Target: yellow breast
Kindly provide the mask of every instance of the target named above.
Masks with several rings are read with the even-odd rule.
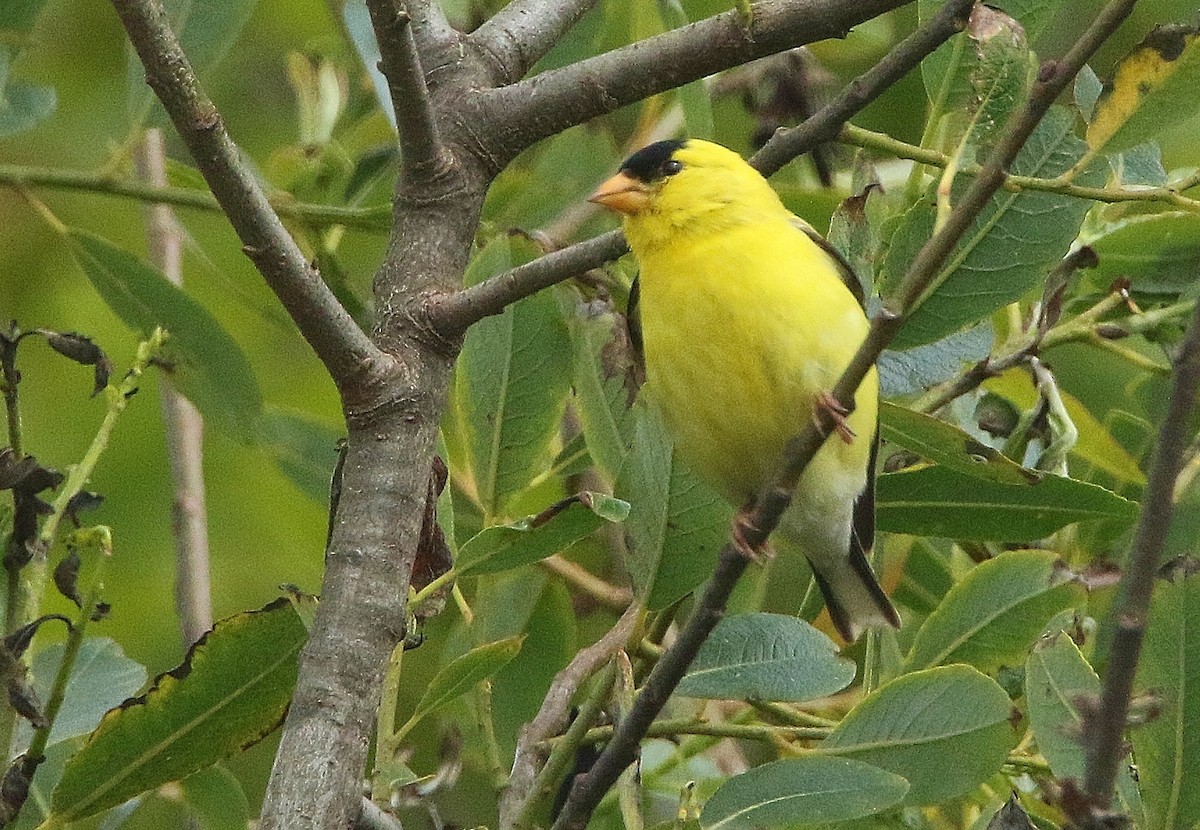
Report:
[[[737,505],[757,494],[779,467],[785,443],[801,431],[812,414],[816,395],[832,387],[866,335],[867,321],[855,298],[841,281],[833,263],[816,244],[785,220],[725,229],[710,239],[689,238],[641,251],[631,235],[641,268],[641,313],[649,391],[661,408],[685,463]],[[858,392],[850,424],[859,437],[849,445],[835,438],[827,442],[805,474],[800,490],[816,490],[825,498],[853,499],[862,488],[876,420],[876,379],[873,371]]]

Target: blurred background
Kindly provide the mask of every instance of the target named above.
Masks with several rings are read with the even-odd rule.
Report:
[[[245,351],[269,407],[301,414],[319,426],[308,452],[309,475],[302,487],[269,456],[216,429],[207,430],[205,456],[215,618],[263,605],[278,595],[281,582],[319,592],[327,515],[319,478],[333,467],[341,417],[333,387],[248,260],[220,214],[178,209],[186,236],[185,289],[214,315]],[[391,128],[343,24],[341,4],[306,1],[255,4],[195,2],[193,15],[246,15],[244,30],[202,77],[236,141],[272,189],[308,202],[340,203],[355,173],[378,171],[355,195],[359,205],[387,206]],[[132,177],[131,151],[143,125],[165,122],[156,106],[144,121],[130,116],[145,94],[114,12],[107,3],[49,0],[21,42],[9,75],[56,89],[56,110],[31,130],[0,138],[0,164],[83,171],[123,180]],[[89,487],[107,498],[89,520],[113,527],[116,551],[105,581],[113,615],[92,633],[110,635],[153,675],[177,665],[183,655],[173,597],[172,497],[154,372],[149,374],[118,427]],[[501,177],[488,203],[486,220],[497,228],[545,229],[565,244],[611,226],[611,219],[578,210],[583,198],[656,123],[667,96],[625,109],[529,152]],[[138,340],[98,297],[60,237],[19,192],[0,183],[0,320],[94,337],[123,372]],[[26,448],[48,466],[63,468],[81,457],[103,415],[103,399],[90,397],[92,375],[33,339],[22,346],[19,359]],[[145,255],[144,207],[133,199],[36,187],[28,190],[63,222]],[[916,4],[860,27],[844,40],[815,44],[807,58],[818,89],[833,90],[878,59],[916,24]],[[655,6],[640,0],[603,0],[542,65],[555,66],[662,30]],[[325,228],[291,222],[307,250],[336,264],[350,293],[368,304],[371,277],[386,248],[386,230],[346,230],[332,239]],[[714,83],[713,123],[716,139],[748,154],[762,119],[746,108],[756,89],[742,71]],[[919,141],[926,97],[916,75],[897,85],[854,122],[914,143]],[[848,194],[845,174],[825,189],[808,160],[800,160],[775,178],[791,206],[824,231],[833,208]],[[1195,20],[1195,0],[1146,0],[1093,64],[1100,76],[1158,22]],[[1056,361],[1065,386],[1084,401],[1101,401],[1112,394],[1113,376],[1091,371],[1088,354],[1065,351]],[[1101,0],[1076,0],[1034,46],[1042,57],[1054,56],[1089,22]],[[1199,123],[1176,126],[1161,142],[1166,169],[1200,165]],[[260,798],[275,743],[270,739],[230,763],[246,784],[252,805]],[[456,1],[444,3],[454,22],[470,27],[499,3]],[[189,158],[168,129],[173,181],[186,182]],[[683,9],[690,20],[728,9],[728,2],[684,0]],[[833,166],[844,172],[849,150]],[[410,663],[419,677],[420,651]]]

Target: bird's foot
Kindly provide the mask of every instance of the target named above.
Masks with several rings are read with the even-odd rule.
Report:
[[[852,444],[856,434],[849,425],[847,417],[851,412],[845,407],[828,391],[823,391],[818,395],[815,406],[819,410],[823,410],[828,413],[834,422],[834,430],[844,443]],[[814,412],[814,418],[819,428],[822,428],[819,415]]]
[[[735,549],[748,560],[757,564],[762,564],[775,556],[775,552],[765,540],[755,544],[751,543],[746,537],[749,532],[759,536],[758,530],[752,519],[753,503],[751,502],[738,510],[733,517],[732,526],[732,543]]]

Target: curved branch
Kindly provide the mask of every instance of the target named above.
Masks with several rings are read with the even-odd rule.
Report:
[[[226,130],[221,115],[200,88],[195,75],[170,26],[161,4],[152,0],[113,0],[114,6],[146,70],[146,78],[164,106],[241,241],[245,250],[340,388],[358,378],[380,352],[349,315],[304,256],[275,213]]]
[[[897,44],[885,58],[854,80],[830,103],[797,127],[779,131],[749,162],[765,175],[771,175],[792,159],[837,136],[843,124],[920,63],[921,59],[964,26],[974,0],[951,0],[925,26]],[[426,309],[436,330],[449,339],[459,336],[469,325],[486,316],[501,313],[508,304],[623,255],[628,250],[622,231],[613,231],[551,253],[459,292],[430,299]]]
[[[838,401],[852,401],[859,385],[915,307],[948,256],[1002,183],[1006,169],[1054,101],[1094,52],[1129,13],[1136,0],[1111,0],[1061,61],[1045,63],[1024,107],[1014,116],[978,176],[969,187],[945,226],[923,245],[905,275],[897,293],[872,320],[868,336],[832,390]],[[710,632],[723,615],[728,598],[749,561],[730,543],[722,550],[716,572],[674,645],[664,654],[651,673],[628,716],[622,720],[589,773],[577,779],[552,830],[583,830],[602,797],[636,756],[638,745]],[[757,500],[747,526],[742,528],[745,542],[752,549],[764,543],[789,505],[798,479],[834,428],[832,414],[823,408],[818,411],[819,423],[810,422],[799,436],[788,443],[782,470]]]
[[[537,141],[625,105],[759,57],[828,38],[843,36],[855,25],[907,4],[910,0],[862,0],[853,4],[832,0],[801,0],[787,3],[761,2],[754,4],[748,26],[741,11],[732,10],[562,68],[541,73],[529,79],[482,94],[480,139],[489,143],[488,151],[497,158],[512,158]]]
[[[397,7],[395,0],[367,0],[367,6],[380,49],[379,68],[387,80],[398,129],[404,173],[409,176],[434,176],[450,162],[439,135],[435,114],[415,41],[411,17],[406,9]]]
[[[597,0],[514,0],[500,10],[467,38],[496,61],[502,83],[512,83],[522,78],[575,24],[580,18],[596,4]]]

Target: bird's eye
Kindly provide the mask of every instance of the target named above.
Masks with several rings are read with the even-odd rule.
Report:
[[[683,164],[679,161],[675,159],[667,159],[662,166],[662,171],[664,175],[669,176],[679,173],[683,168]]]

